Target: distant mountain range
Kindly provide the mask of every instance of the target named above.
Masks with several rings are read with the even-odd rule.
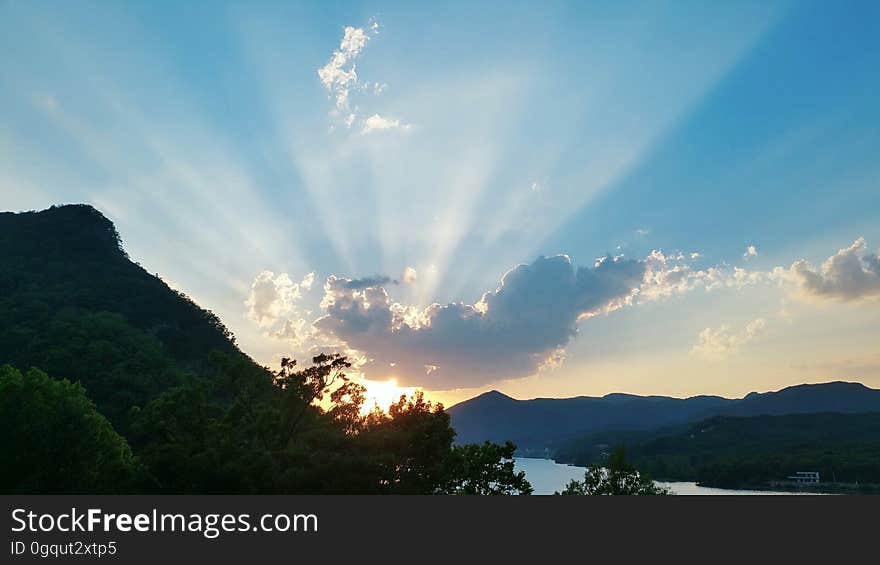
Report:
[[[863,383],[837,382],[797,385],[773,392],[761,393],[753,392],[740,399],[729,399],[717,396],[697,396],[684,399],[660,396],[643,396],[614,393],[602,397],[546,398],[518,400],[496,391],[488,392],[448,408],[452,423],[458,434],[456,440],[462,443],[512,440],[523,453],[536,454],[547,449],[551,450],[574,438],[598,432],[617,430],[648,430],[696,421],[715,416],[752,416],[828,412],[851,413],[880,411],[880,390],[868,388]]]

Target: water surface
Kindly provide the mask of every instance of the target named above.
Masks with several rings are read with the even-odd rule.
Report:
[[[561,490],[572,480],[583,480],[585,471],[584,467],[560,464],[548,459],[528,458],[514,458],[517,471],[525,471],[527,479],[534,488],[534,494],[543,495],[548,495]],[[801,494],[805,493],[724,489],[698,486],[695,482],[661,482],[656,483],[667,488],[677,495],[784,495]]]

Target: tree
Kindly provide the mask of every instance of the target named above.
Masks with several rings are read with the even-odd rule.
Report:
[[[448,459],[444,482],[437,493],[444,494],[487,495],[506,495],[531,494],[533,490],[525,476],[525,472],[516,472],[513,457],[517,446],[508,440],[503,446],[487,441],[482,444],[454,445]]]
[[[85,389],[78,383],[54,379],[34,368],[24,374],[10,366],[0,366],[0,461],[0,490],[5,493],[36,493],[83,494],[129,492],[137,479],[138,467],[127,441],[115,432],[108,420],[96,411],[94,403],[86,396]]]
[[[457,446],[452,445],[456,433],[450,425],[450,420],[442,405],[426,401],[422,393],[418,392],[410,397],[403,396],[388,408],[388,412],[374,411],[365,417],[361,430],[354,438],[356,447],[366,467],[359,477],[367,477],[369,482],[360,486],[361,492],[401,494],[463,494],[480,495],[503,494],[529,494],[533,490],[522,472],[515,472],[513,458],[516,446],[509,442],[502,446],[490,442]]]
[[[592,465],[586,469],[584,482],[572,480],[560,494],[564,495],[669,495],[670,490],[657,486],[647,474],[639,472],[632,464],[627,461],[624,447],[619,447],[610,456],[606,466]]]

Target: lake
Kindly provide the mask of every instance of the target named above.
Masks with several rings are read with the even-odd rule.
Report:
[[[559,464],[552,460],[533,458],[515,458],[515,466],[518,471],[525,471],[527,480],[531,483],[535,495],[551,495],[556,491],[560,491],[572,480],[583,480],[585,468],[569,465]],[[698,486],[695,482],[662,482],[658,481],[657,484],[668,488],[677,495],[781,495],[804,494],[808,493],[741,490],[723,489]]]

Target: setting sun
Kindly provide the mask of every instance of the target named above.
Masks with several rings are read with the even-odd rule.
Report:
[[[386,381],[374,381],[363,379],[360,383],[366,388],[365,397],[366,399],[361,409],[362,414],[367,414],[376,407],[385,411],[403,395],[408,396],[419,390],[418,387],[404,387],[398,386],[396,379],[392,378]]]

